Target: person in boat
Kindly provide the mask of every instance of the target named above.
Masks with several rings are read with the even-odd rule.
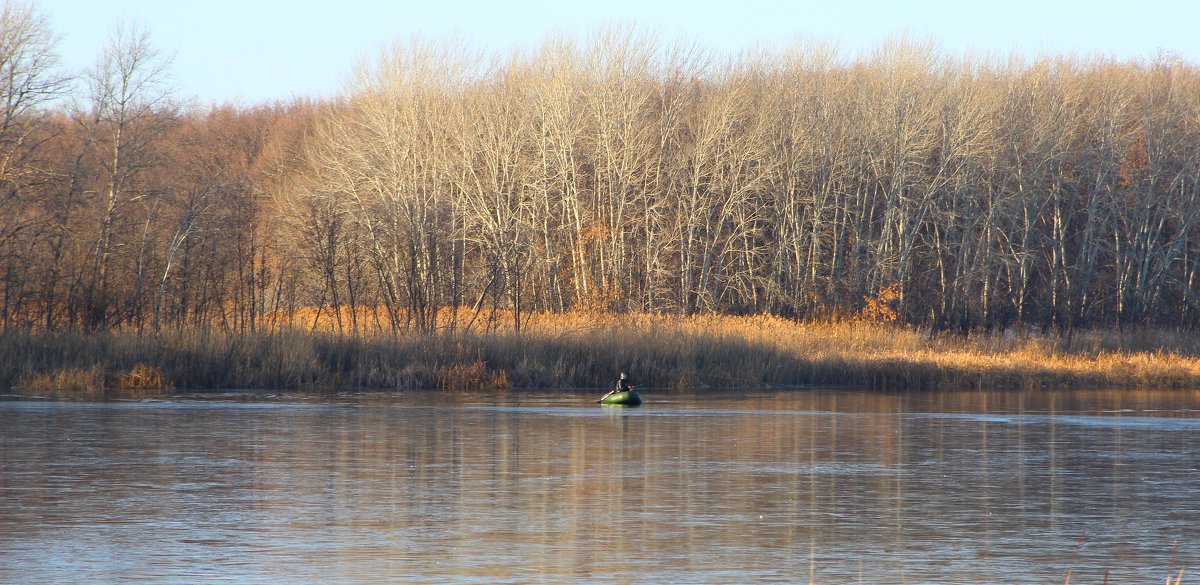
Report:
[[[616,382],[615,388],[609,391],[602,399],[610,395],[622,392],[631,391],[634,387],[629,382],[626,373],[621,372]]]
[[[629,382],[626,373],[621,372],[616,382],[616,386],[613,392],[624,392],[632,390],[633,386]]]

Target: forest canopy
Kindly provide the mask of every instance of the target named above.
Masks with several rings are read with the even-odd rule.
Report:
[[[72,77],[58,67],[52,26],[33,6],[7,2],[0,24],[0,328],[161,331],[204,325],[231,332],[274,331],[302,311],[334,320],[340,332],[428,332],[469,326],[481,310],[501,309],[517,330],[529,312],[603,311],[678,314],[769,314],[798,319],[838,318],[875,310],[885,318],[936,329],[1070,328],[1143,324],[1194,327],[1200,319],[1200,69],[1168,55],[1137,62],[1074,56],[981,58],[947,55],[933,43],[898,39],[851,58],[818,41],[727,56],[630,27],[603,29],[581,39],[552,38],[529,50],[491,56],[454,41],[401,41],[378,52],[338,99],[244,106],[189,106],[164,83],[170,66],[144,30],[119,30],[86,73]]]

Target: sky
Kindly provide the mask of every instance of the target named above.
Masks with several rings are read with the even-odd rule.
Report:
[[[90,67],[119,24],[147,29],[153,45],[172,58],[171,81],[178,95],[204,103],[258,104],[301,98],[322,98],[341,94],[355,65],[393,41],[412,38],[460,38],[494,54],[537,45],[552,34],[583,35],[610,24],[628,24],[695,41],[715,51],[733,53],[758,46],[785,46],[799,35],[835,43],[849,54],[868,51],[899,35],[933,39],[947,53],[1019,54],[1029,56],[1069,53],[1142,60],[1166,52],[1200,65],[1200,0],[985,0],[789,0],[589,0],[32,0],[61,39],[58,46],[63,66],[73,73]]]

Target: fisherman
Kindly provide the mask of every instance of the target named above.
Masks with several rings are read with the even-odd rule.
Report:
[[[626,373],[621,372],[616,382],[615,388],[611,390],[601,398],[601,400],[615,393],[631,391],[633,387],[629,382]]]
[[[633,386],[629,384],[628,379],[626,373],[621,372],[617,381],[616,382],[616,386],[613,392],[623,392],[632,390]]]

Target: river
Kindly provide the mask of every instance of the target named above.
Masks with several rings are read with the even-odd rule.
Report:
[[[678,394],[648,391],[640,408],[599,407],[591,394],[514,392],[487,396],[424,392],[382,395],[207,394],[161,401],[59,402],[9,397],[0,401],[0,583],[818,583],[1125,583],[1162,583],[1183,573],[1185,584],[1200,576],[1200,393],[1193,391],[978,392],[892,395],[842,391],[798,390]]]

